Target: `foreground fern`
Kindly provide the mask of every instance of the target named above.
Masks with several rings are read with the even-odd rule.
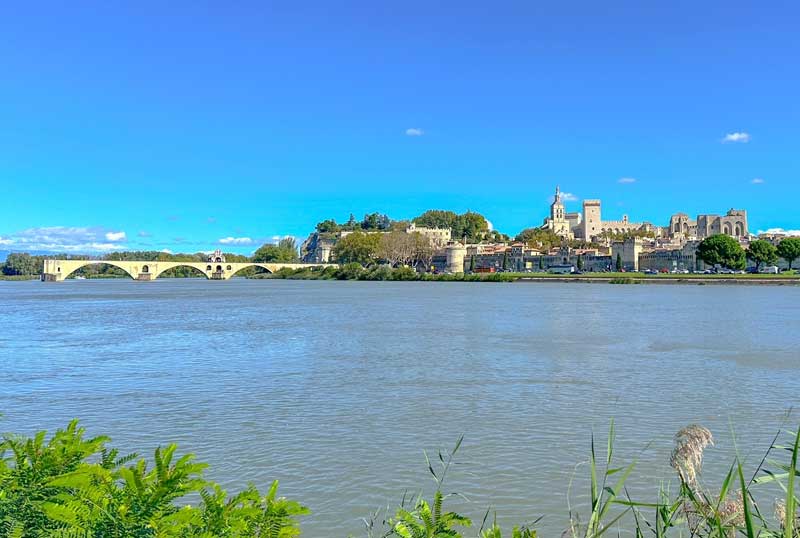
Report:
[[[297,518],[308,513],[308,509],[293,501],[277,497],[278,482],[274,482],[264,497],[252,486],[231,498],[218,486],[202,478],[206,464],[196,463],[192,454],[176,458],[176,444],[156,449],[151,469],[145,461],[134,455],[119,457],[118,451],[106,449],[107,437],[84,439],[85,431],[73,420],[65,430],[58,430],[47,443],[43,431],[31,439],[6,435],[0,445],[0,536],[19,538],[69,538],[228,537],[289,538],[300,534]],[[175,502],[192,493],[198,493],[202,500],[199,506],[178,508]]]

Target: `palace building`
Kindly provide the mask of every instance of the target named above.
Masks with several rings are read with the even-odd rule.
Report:
[[[598,239],[640,234],[682,242],[693,240],[701,240],[712,235],[723,234],[741,239],[749,237],[746,210],[731,209],[723,216],[711,214],[700,214],[694,221],[685,213],[673,214],[667,227],[660,227],[648,222],[631,222],[627,215],[623,215],[621,220],[603,220],[600,199],[588,199],[583,201],[581,213],[567,213],[560,188],[556,187],[554,200],[550,207],[550,216],[544,220],[542,227],[567,240],[578,239],[593,241]]]

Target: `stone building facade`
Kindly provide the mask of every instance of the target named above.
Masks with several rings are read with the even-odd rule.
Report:
[[[613,266],[616,270],[616,262],[618,255],[622,264],[622,268],[626,271],[639,271],[639,259],[643,249],[643,242],[641,238],[637,237],[630,237],[623,241],[613,242],[611,250],[611,257],[613,261]]]
[[[677,213],[671,216],[669,227],[666,234],[669,238],[685,240],[703,239],[718,234],[724,234],[740,239],[749,237],[747,214],[746,210],[731,209],[723,216],[708,214],[698,215],[696,220],[691,220],[686,213]]]
[[[437,228],[419,227],[413,222],[406,228],[406,234],[419,233],[430,240],[432,246],[436,249],[440,249],[447,245],[452,239],[452,232],[450,228]]]
[[[639,269],[643,271],[645,270],[664,271],[699,271],[704,269],[704,265],[696,256],[696,251],[699,241],[691,241],[684,244],[683,248],[652,250],[653,251],[644,252],[639,255]]]

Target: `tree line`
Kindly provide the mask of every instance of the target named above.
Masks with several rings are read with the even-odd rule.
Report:
[[[718,234],[704,239],[697,248],[697,257],[708,265],[719,266],[735,270],[743,270],[746,266],[746,260],[751,260],[754,264],[757,271],[766,265],[774,265],[780,257],[787,261],[790,271],[795,260],[800,258],[800,237],[790,237],[782,239],[777,246],[765,240],[756,240],[751,242],[747,249],[742,248],[738,241],[732,237],[722,234]]]
[[[409,220],[394,220],[385,214],[375,212],[364,215],[363,219],[357,220],[352,213],[346,223],[338,223],[333,219],[329,219],[319,222],[315,228],[316,232],[325,235],[331,235],[336,233],[360,231],[365,232],[378,232],[405,231],[411,223],[421,227],[451,229],[453,239],[461,239],[465,237],[470,241],[487,240],[509,240],[508,236],[499,232],[489,229],[489,222],[483,215],[470,211],[461,214],[446,210],[429,210]]]

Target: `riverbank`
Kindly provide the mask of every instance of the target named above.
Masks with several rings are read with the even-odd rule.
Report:
[[[768,275],[708,275],[704,274],[690,275],[645,275],[641,273],[621,273],[617,274],[577,275],[531,275],[521,276],[517,280],[521,282],[546,282],[606,284],[654,284],[683,285],[761,285],[800,286],[800,279],[796,276]]]
[[[37,275],[0,275],[0,281],[22,281],[39,280],[41,276]]]
[[[254,275],[248,278],[263,279],[313,280],[410,281],[473,282],[556,282],[610,284],[673,284],[696,285],[714,284],[743,285],[800,285],[800,276],[792,274],[669,274],[647,275],[643,273],[625,273],[621,272],[599,273],[588,273],[569,275],[542,273],[520,273],[516,272],[439,274],[419,273],[408,267],[394,268],[383,266],[364,268],[357,264],[350,264],[340,267],[329,267],[323,270],[318,270],[305,268],[296,270],[286,269],[273,273],[265,273]]]

